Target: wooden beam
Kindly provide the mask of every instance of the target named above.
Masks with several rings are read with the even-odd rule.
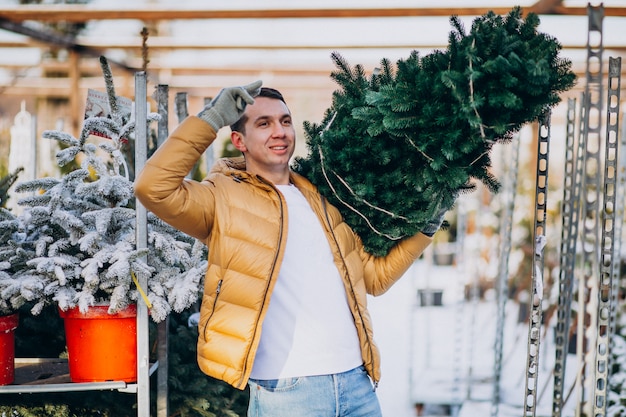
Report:
[[[551,14],[560,15],[583,16],[587,16],[588,12],[587,7],[572,7],[556,6]],[[619,17],[626,17],[626,7],[604,7],[604,16]]]
[[[166,84],[170,87],[170,92],[183,91],[194,97],[202,98],[216,95],[223,86],[240,84],[245,79],[252,81],[260,78],[260,74],[251,72],[247,77],[243,75],[235,76],[229,74],[197,76],[174,76],[167,79]],[[41,78],[32,78],[27,80],[21,79],[11,85],[0,85],[0,89],[3,97],[44,97],[69,99],[71,83],[68,78],[47,79]],[[271,84],[275,88],[287,90],[311,91],[313,92],[326,91],[330,94],[336,87],[326,74],[317,77],[307,76],[282,77],[274,80]],[[88,79],[80,79],[80,96],[86,97],[86,89],[104,90],[102,77],[95,77]],[[149,78],[149,89],[153,88],[160,80]],[[120,91],[119,95],[132,98],[132,92]],[[122,77],[119,82],[126,82]],[[79,103],[82,107],[85,103]]]
[[[322,63],[318,66],[307,65],[305,66],[288,68],[279,66],[270,68],[261,67],[258,63],[240,64],[233,66],[221,67],[208,65],[196,66],[168,60],[151,59],[147,70],[152,73],[156,73],[162,71],[166,71],[176,75],[201,75],[211,74],[224,75],[228,74],[235,75],[246,75],[252,73],[266,72],[270,71],[275,76],[319,76],[317,75],[329,76],[329,70],[332,66],[330,59],[326,62]],[[54,72],[55,73],[69,73],[69,65],[67,61],[43,60],[36,67],[41,69],[42,73]],[[102,74],[101,66],[98,60],[85,58],[81,60],[80,71],[83,77],[98,76]],[[29,68],[33,66],[13,64],[11,65],[0,65],[3,68],[10,68],[14,70]]]
[[[383,44],[373,44],[369,43],[359,44],[335,43],[323,44],[285,44],[279,45],[257,44],[245,44],[209,43],[203,40],[191,40],[187,38],[181,38],[161,36],[149,37],[147,42],[149,50],[179,50],[183,49],[220,50],[275,50],[336,49],[386,49],[403,48],[430,49],[445,48],[446,44],[418,44],[408,41],[404,44],[393,43]],[[102,51],[109,49],[138,50],[142,48],[140,37],[110,38],[104,38],[97,36],[78,36],[75,41],[78,47],[95,49]],[[0,40],[0,47],[37,47],[50,44],[44,41],[27,39],[19,40],[12,39],[6,41]]]
[[[308,45],[300,44],[285,44],[279,45],[257,44],[250,43],[246,44],[209,43],[200,39],[193,40],[162,36],[156,36],[148,38],[148,48],[153,51],[188,50],[270,50],[274,51],[305,50],[386,49],[419,49],[430,50],[446,48],[447,44],[424,44],[409,40],[402,44],[397,42],[382,44],[362,43],[364,44],[344,43],[312,44]],[[75,43],[80,47],[97,50],[101,53],[108,49],[141,50],[142,46],[139,37],[113,38],[105,38],[93,36],[78,36]],[[6,41],[0,40],[0,47],[37,47],[48,44],[42,41],[26,39],[22,40],[10,40]],[[581,43],[562,43],[562,49],[586,49],[586,45]],[[620,44],[609,44],[605,42],[604,49],[622,50],[626,49],[626,45]]]
[[[191,19],[272,19],[295,18],[358,18],[434,16],[479,16],[491,10],[497,14],[506,14],[513,8],[509,7],[500,7],[488,8],[484,7],[434,8],[334,8],[310,9],[299,8],[287,9],[257,9],[235,10],[218,9],[150,6],[145,8],[132,8],[116,9],[83,5],[21,5],[10,7],[0,7],[0,18],[16,22],[22,22],[32,20],[42,22],[85,22],[93,20],[112,20],[129,19],[147,21]],[[573,15],[587,15],[587,7],[566,7],[551,3],[548,8],[545,2],[540,1],[535,5],[521,9],[524,13],[533,12],[548,14]],[[604,7],[604,16],[626,16],[626,7]]]

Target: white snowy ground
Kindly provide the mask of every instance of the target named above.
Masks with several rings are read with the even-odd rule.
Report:
[[[434,266],[425,261],[417,261],[401,280],[385,294],[379,297],[369,297],[369,308],[373,319],[375,338],[382,354],[382,379],[378,389],[378,394],[385,417],[413,417],[418,415],[414,404],[421,403],[426,404],[421,412],[423,416],[491,417],[497,308],[495,301],[467,302],[463,300],[463,284],[455,267]],[[501,402],[498,407],[497,417],[518,417],[523,415],[528,327],[527,323],[518,323],[519,306],[508,300],[503,339],[503,360],[501,378]],[[552,335],[542,335],[540,346],[537,417],[552,416],[552,390],[554,354]],[[418,292],[420,288],[443,289],[443,306],[420,307]],[[577,358],[571,353],[567,359],[565,390],[572,386]],[[562,416],[572,416],[574,412],[571,400],[564,408]],[[456,404],[457,409],[441,408],[438,404]]]

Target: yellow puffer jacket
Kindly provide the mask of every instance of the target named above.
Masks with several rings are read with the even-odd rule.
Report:
[[[198,363],[203,372],[241,389],[246,387],[260,339],[261,328],[283,257],[287,233],[287,214],[285,201],[281,194],[270,182],[246,172],[244,158],[219,160],[210,174],[201,183],[184,178],[216,136],[210,125],[193,115],[185,119],[150,159],[136,180],[135,191],[137,198],[153,213],[180,230],[205,242],[210,250],[200,315],[198,349]],[[422,234],[403,240],[385,257],[374,257],[364,251],[360,240],[343,220],[338,210],[327,202],[310,182],[296,173],[291,173],[291,180],[307,199],[323,226],[334,256],[335,263],[343,279],[347,296],[359,337],[364,365],[375,383],[380,379],[379,354],[373,339],[371,320],[367,308],[366,294],[379,295],[389,289],[403,274],[430,243],[432,238]]]

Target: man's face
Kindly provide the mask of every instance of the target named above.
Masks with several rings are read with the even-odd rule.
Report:
[[[236,148],[245,154],[247,171],[264,177],[278,183],[276,175],[288,172],[290,159],[295,149],[295,133],[290,112],[285,103],[279,100],[265,97],[257,97],[254,104],[246,106],[245,113],[247,119],[245,126],[245,134],[236,131],[231,134],[231,139]]]

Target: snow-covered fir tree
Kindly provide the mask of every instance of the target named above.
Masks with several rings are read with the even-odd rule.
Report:
[[[14,240],[14,235],[19,228],[19,220],[10,211],[0,206],[0,315],[7,315],[12,313],[18,309],[20,305],[11,298],[7,296],[9,292],[14,292],[13,288],[20,285],[18,278],[16,277],[10,260],[14,255],[15,249],[10,242]],[[5,296],[4,292],[7,287],[10,288]]]
[[[6,203],[9,198],[9,190],[17,180],[24,168],[20,168],[0,179],[0,315],[7,315],[16,312],[26,301],[32,301],[37,294],[31,290],[38,287],[39,283],[23,274],[27,268],[26,262],[29,258],[29,245],[23,243],[29,238],[22,231],[21,220],[6,208]]]
[[[114,90],[111,73],[106,60],[101,59],[110,109],[110,116],[93,116],[85,119],[80,136],[76,138],[69,133],[53,130],[43,132],[43,137],[58,141],[62,150],[57,153],[57,163],[62,168],[75,161],[79,167],[59,178],[46,177],[17,184],[16,191],[29,194],[17,202],[26,208],[20,218],[23,235],[31,238],[13,244],[32,247],[31,257],[25,262],[28,266],[25,277],[38,283],[38,287],[29,289],[36,292],[33,314],[37,314],[47,303],[56,303],[62,310],[78,306],[84,313],[92,304],[109,304],[109,313],[114,313],[139,300],[141,294],[132,278],[147,279],[148,287],[142,289],[151,304],[150,312],[153,319],[158,322],[166,318],[172,309],[179,312],[191,306],[199,297],[207,264],[204,244],[178,231],[149,213],[148,220],[148,249],[138,250],[136,246],[136,214],[132,180],[130,174],[133,170],[124,157],[123,148],[128,140],[132,140],[135,126],[129,110],[120,106]],[[89,141],[94,133],[101,138],[98,144]],[[147,120],[156,120],[159,115],[151,113]]]

